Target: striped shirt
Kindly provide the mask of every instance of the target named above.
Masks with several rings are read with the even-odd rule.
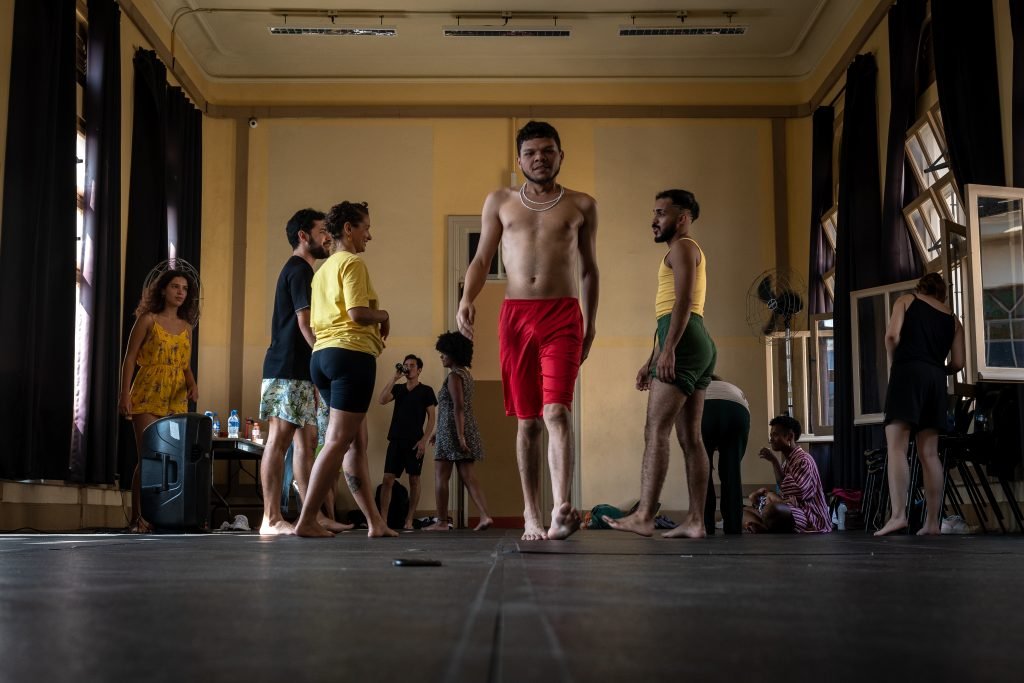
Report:
[[[817,466],[811,456],[798,445],[788,457],[783,467],[783,478],[780,485],[781,494],[790,504],[796,533],[827,533],[832,531],[832,524]]]

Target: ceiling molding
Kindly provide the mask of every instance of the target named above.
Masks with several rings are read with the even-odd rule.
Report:
[[[814,93],[807,105],[807,115],[811,114],[823,101],[828,94],[845,75],[846,71],[866,42],[886,17],[891,7],[897,0],[879,0],[878,4],[866,23],[860,29],[850,45],[822,83]]]
[[[845,74],[845,70],[887,14],[895,0],[879,0],[868,21],[860,29],[840,60],[829,73],[808,102],[789,105],[578,105],[367,105],[363,106],[329,105],[292,105],[270,106],[220,105],[211,103],[177,60],[172,59],[170,50],[133,0],[118,0],[123,13],[140,31],[196,106],[210,117],[244,119],[253,116],[272,118],[484,118],[503,117],[600,118],[800,118],[810,115]],[[582,81],[588,79],[568,79]]]
[[[206,98],[197,85],[176,60],[172,59],[171,51],[136,6],[134,0],[117,0],[122,12],[135,26],[143,35],[161,60],[192,101],[194,105],[205,113],[209,111],[209,104]]]
[[[309,106],[293,105],[277,106],[209,105],[208,115],[219,118],[247,119],[251,117],[280,118],[566,118],[793,118],[798,116],[800,105],[537,105],[328,105]]]

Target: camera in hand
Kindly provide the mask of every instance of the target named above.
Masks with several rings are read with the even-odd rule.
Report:
[[[404,375],[408,375],[408,370],[403,363],[396,363],[395,366],[396,370]]]

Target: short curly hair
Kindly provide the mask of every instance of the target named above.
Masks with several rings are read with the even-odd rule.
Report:
[[[336,240],[340,240],[343,236],[343,227],[346,222],[355,225],[362,223],[369,215],[367,202],[354,202],[344,201],[336,205],[332,206],[325,219],[325,230]]]
[[[145,314],[162,312],[165,307],[164,290],[172,280],[179,277],[185,279],[188,286],[186,298],[182,305],[177,309],[177,317],[188,322],[194,326],[198,320],[199,310],[198,289],[194,280],[186,271],[175,269],[169,269],[156,278],[142,293],[140,301],[135,311],[136,318],[140,318]]]
[[[472,341],[458,332],[449,331],[439,335],[435,348],[437,351],[443,353],[453,360],[458,365],[464,367],[471,367],[474,347]]]

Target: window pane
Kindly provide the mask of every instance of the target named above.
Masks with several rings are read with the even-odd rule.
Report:
[[[923,170],[929,165],[921,146],[916,136],[911,135],[907,141],[907,149],[910,155],[910,160],[915,170],[919,185],[922,185],[921,190],[925,189],[923,178],[924,174]]]
[[[932,260],[940,255],[941,243],[941,225],[942,215],[939,209],[930,198],[921,208],[924,217],[928,232],[929,241],[927,242],[928,256],[928,260]]]
[[[985,364],[991,367],[1024,368],[1024,240],[1022,236],[1022,200],[978,196],[979,233],[980,237],[980,268],[983,293],[983,330],[985,346]]]
[[[467,234],[468,242],[468,246],[467,263],[471,262],[475,256],[479,245],[480,237],[480,233],[471,232]],[[499,272],[498,259],[500,258],[497,251],[492,259],[488,273],[489,276],[498,276]]]
[[[919,246],[923,251],[922,255],[925,260],[930,260],[927,250],[930,245],[929,236],[929,232],[927,224],[919,209],[915,209],[910,215],[911,221]]]
[[[84,196],[85,190],[85,157],[86,141],[84,133],[80,132],[77,134],[76,149],[77,162],[76,169],[76,188],[79,196]]]
[[[938,190],[952,220],[961,225],[965,225],[966,221],[961,209],[959,197],[954,187],[951,183],[947,183]]]
[[[833,321],[829,319],[816,321],[817,335],[817,347],[816,351],[817,363],[816,371],[817,425],[829,427],[834,424],[835,379]]]
[[[923,149],[924,154],[929,161],[929,165],[934,162],[940,160],[943,156],[937,140],[929,125],[924,125],[918,131],[919,139]]]

